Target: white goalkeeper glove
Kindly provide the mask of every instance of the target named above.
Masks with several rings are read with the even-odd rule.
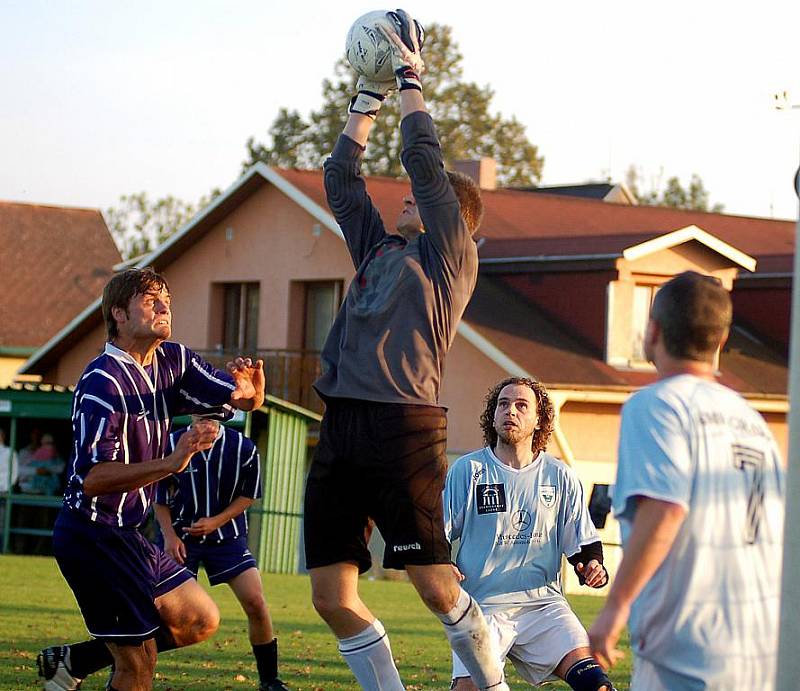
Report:
[[[374,120],[378,113],[386,96],[397,88],[394,80],[383,82],[379,82],[368,79],[364,76],[360,76],[357,82],[356,87],[357,93],[352,97],[348,109],[348,113],[356,113],[364,115]]]
[[[390,43],[392,67],[396,77],[397,86],[400,91],[407,89],[416,89],[421,91],[420,75],[424,69],[424,63],[421,56],[421,52],[424,41],[424,28],[405,11],[400,8],[393,12],[387,12],[384,20],[377,22],[377,26]]]

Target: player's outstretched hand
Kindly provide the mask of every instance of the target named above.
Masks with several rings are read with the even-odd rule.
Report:
[[[171,535],[167,535],[164,531],[164,551],[174,559],[178,563],[182,565],[185,563],[186,553],[186,549],[184,543],[173,531]]]
[[[393,12],[387,12],[385,20],[377,22],[377,27],[382,32],[389,42],[391,49],[391,55],[392,67],[397,79],[397,83],[400,90],[411,88],[421,90],[419,75],[424,71],[424,62],[421,55],[422,46],[424,41],[424,28],[403,9],[398,9]]]
[[[607,585],[609,581],[608,573],[604,566],[599,561],[592,559],[585,565],[579,561],[575,566],[575,570],[584,585],[594,588],[601,588]]]
[[[629,615],[629,608],[615,605],[609,599],[588,632],[591,651],[596,660],[606,669],[610,668],[624,657],[624,653],[616,647]]]
[[[256,360],[255,363],[249,358],[238,357],[233,361],[227,363],[227,370],[235,380],[236,388],[231,395],[231,405],[240,409],[249,411],[259,408],[263,403],[265,395],[265,378],[263,366],[263,360]]]
[[[215,517],[203,517],[194,522],[188,529],[187,531],[191,536],[200,537],[213,532],[219,528],[221,524],[219,522]]]
[[[188,464],[194,454],[210,449],[213,445],[216,439],[218,431],[218,425],[211,420],[200,420],[193,423],[191,427],[183,434],[179,438],[173,451],[168,458],[171,460],[173,467],[172,472],[177,473],[182,471]]]

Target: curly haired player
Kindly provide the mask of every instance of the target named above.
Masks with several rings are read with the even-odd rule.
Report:
[[[488,393],[481,423],[486,447],[457,459],[448,474],[444,495],[446,530],[451,541],[461,540],[455,562],[465,589],[476,599],[485,613],[503,659],[509,658],[521,676],[534,685],[555,677],[563,679],[576,691],[609,691],[613,688],[603,669],[592,659],[587,633],[565,599],[560,580],[562,554],[572,564],[581,582],[596,589],[609,583],[600,542],[585,505],[582,486],[570,467],[544,451],[553,429],[554,410],[544,385],[529,378],[513,377],[501,381]],[[458,654],[453,654],[453,689],[465,690],[476,688]]]

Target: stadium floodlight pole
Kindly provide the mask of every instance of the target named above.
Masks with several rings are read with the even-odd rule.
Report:
[[[800,279],[800,205],[797,223],[792,281],[792,296],[789,373],[789,454],[786,487],[786,507],[780,615],[780,629],[778,657],[777,691],[793,691],[797,689],[800,676],[800,657],[797,653],[797,642],[800,638],[800,617],[796,616],[800,609],[800,580],[796,574],[800,565]],[[800,104],[791,104],[788,93],[775,94],[775,107],[781,110],[800,109]],[[800,200],[800,167],[794,179],[795,192]]]

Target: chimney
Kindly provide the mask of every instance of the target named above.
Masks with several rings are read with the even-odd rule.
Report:
[[[453,170],[466,174],[476,182],[482,190],[492,190],[496,189],[496,160],[490,157],[483,157],[478,159],[454,161],[452,165]]]

